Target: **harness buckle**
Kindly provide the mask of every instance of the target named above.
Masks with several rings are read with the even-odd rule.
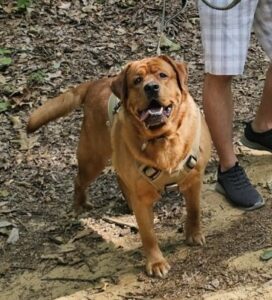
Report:
[[[118,101],[114,107],[113,110],[113,114],[114,116],[117,112],[118,114],[118,111],[121,106],[121,101]]]
[[[142,171],[145,175],[146,176],[151,180],[153,181],[154,180],[158,177],[161,172],[161,171],[152,167],[147,166],[145,167],[144,167]]]
[[[171,183],[173,184],[169,184],[165,185],[164,190],[167,196],[178,196],[180,193],[179,187],[177,183]]]
[[[196,166],[197,162],[197,158],[195,156],[191,155],[190,155],[186,162],[186,166],[190,169],[192,169]]]

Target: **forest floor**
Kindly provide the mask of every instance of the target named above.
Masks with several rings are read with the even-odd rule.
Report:
[[[150,278],[146,274],[139,235],[133,226],[118,225],[117,222],[135,224],[134,216],[130,214],[118,188],[113,170],[109,166],[91,186],[89,195],[94,209],[77,217],[72,213],[73,179],[77,171],[76,150],[83,111],[79,110],[42,128],[34,134],[26,136],[25,125],[30,112],[46,100],[83,81],[116,73],[128,61],[156,54],[163,1],[105,0],[77,0],[73,1],[49,0],[34,1],[26,10],[19,11],[15,1],[2,0],[0,5],[0,209],[0,300],[73,299],[117,300],[122,299],[203,299],[207,300],[226,299],[272,299],[272,260],[265,261],[260,259],[263,251],[272,248],[272,164],[271,153],[252,151],[242,146],[239,141],[243,128],[243,122],[252,119],[261,96],[268,60],[257,43],[253,34],[244,76],[234,79],[234,143],[240,162],[245,168],[249,177],[266,200],[266,206],[256,211],[246,212],[233,207],[223,197],[214,191],[217,165],[217,158],[214,151],[206,172],[202,196],[202,222],[208,244],[204,247],[188,247],[184,242],[183,226],[185,215],[184,203],[179,197],[169,198],[165,197],[155,206],[156,230],[163,251],[173,268],[165,279]],[[175,43],[163,49],[164,53],[188,63],[190,92],[201,107],[201,92],[203,80],[203,63],[198,14],[192,0],[185,11],[170,21],[165,28],[165,35]],[[180,1],[167,1],[166,18],[173,16],[179,8]]]

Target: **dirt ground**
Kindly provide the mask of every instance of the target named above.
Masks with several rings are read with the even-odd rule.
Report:
[[[185,217],[184,203],[180,197],[164,197],[156,206],[156,230],[162,248],[172,267],[168,277],[161,280],[148,277],[145,273],[141,245],[134,218],[122,198],[112,169],[108,167],[92,185],[88,193],[94,208],[76,218],[71,208],[73,193],[73,178],[76,174],[77,164],[75,156],[82,114],[80,110],[41,129],[37,133],[27,136],[25,132],[25,124],[30,111],[47,99],[72,86],[85,80],[115,73],[123,65],[130,60],[156,54],[163,1],[104,0],[58,1],[43,0],[33,2],[26,11],[18,11],[15,1],[0,1],[0,55],[10,57],[12,62],[4,66],[0,64],[0,289],[0,300],[13,300],[54,299],[63,300],[174,299],[234,300],[247,299],[272,299],[272,260],[260,260],[263,251],[272,248],[271,194],[272,186],[272,163],[271,153],[252,151],[240,145],[239,139],[243,129],[243,122],[252,119],[259,101],[268,61],[257,43],[253,34],[244,76],[236,78],[234,82],[235,107],[234,136],[235,147],[241,163],[256,186],[266,200],[266,206],[258,211],[244,212],[231,206],[223,197],[214,191],[217,164],[214,152],[207,169],[202,196],[202,221],[207,243],[206,247],[189,247],[184,243],[183,225]],[[184,12],[167,23],[165,33],[180,49],[166,47],[163,52],[188,62],[190,91],[201,107],[203,64],[198,15],[192,0]],[[179,1],[167,1],[166,18],[173,16],[179,7]],[[9,107],[3,108],[3,103],[8,103]]]

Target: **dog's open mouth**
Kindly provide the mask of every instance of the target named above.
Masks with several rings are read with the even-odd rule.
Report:
[[[139,117],[141,121],[143,121],[148,129],[155,129],[160,127],[164,125],[166,121],[166,120],[170,115],[172,111],[172,105],[166,106],[161,105],[157,100],[152,100],[149,105],[145,110],[139,111]]]

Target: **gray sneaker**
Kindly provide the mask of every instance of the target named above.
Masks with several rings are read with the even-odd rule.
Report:
[[[261,133],[254,132],[251,125],[252,122],[247,122],[244,131],[244,135],[241,139],[242,144],[252,149],[260,150],[264,150],[272,152],[272,129]]]
[[[226,197],[231,203],[240,208],[246,210],[253,210],[264,206],[265,202],[261,196],[258,192],[253,186],[250,182],[243,168],[237,162],[234,166],[225,172],[221,172],[220,167],[218,167],[218,181],[216,185],[216,191],[226,196]]]

